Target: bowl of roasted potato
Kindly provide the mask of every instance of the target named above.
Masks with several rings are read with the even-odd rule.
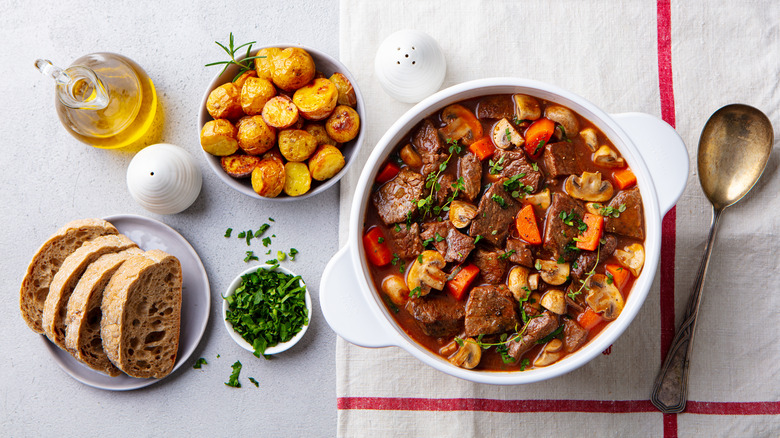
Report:
[[[345,174],[363,141],[364,102],[354,78],[344,65],[331,56],[310,47],[286,44],[261,47],[236,58],[210,84],[203,97],[198,120],[200,143],[208,164],[221,180],[238,191],[254,198],[287,201],[311,197],[328,189]]]

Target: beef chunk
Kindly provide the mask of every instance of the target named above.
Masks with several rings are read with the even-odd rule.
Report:
[[[528,160],[524,151],[514,151],[496,150],[492,161],[499,162],[502,169],[498,174],[509,179],[514,176],[524,174],[519,180],[523,185],[530,187],[530,194],[538,191],[544,178],[543,173],[539,170],[534,170],[533,166]]]
[[[420,237],[419,225],[414,222],[411,226],[401,225],[400,231],[396,231],[395,227],[391,227],[388,234],[388,242],[391,250],[402,258],[406,259],[415,257],[423,251],[422,243]]]
[[[505,253],[511,254],[506,257],[510,262],[524,266],[529,268],[533,268],[533,255],[527,243],[516,239],[508,239],[506,243]]]
[[[407,304],[406,308],[426,335],[434,337],[454,336],[459,334],[463,331],[465,312],[462,304],[448,296],[435,293],[417,298],[411,298]]]
[[[435,193],[435,198],[436,204],[440,206],[445,204],[446,201],[451,197],[454,192],[453,184],[455,184],[456,180],[452,174],[446,173],[440,176],[438,181],[439,187]]]
[[[422,196],[423,186],[423,179],[420,174],[403,167],[398,175],[384,185],[376,192],[372,196],[372,201],[381,219],[385,225],[389,225],[407,220],[407,215],[415,215],[417,211],[417,201]]]
[[[576,351],[588,340],[588,331],[582,327],[575,321],[564,317],[563,322],[564,327],[563,331],[564,335],[564,347],[566,352],[569,353]]]
[[[430,173],[438,170],[439,166],[446,160],[447,156],[445,153],[444,147],[437,130],[431,121],[427,119],[420,124],[420,126],[413,136],[412,141],[413,145],[420,155],[423,163],[421,171],[424,177]]]
[[[591,271],[596,265],[598,258],[602,261],[607,260],[615,250],[617,245],[617,240],[614,235],[606,234],[603,238],[605,243],[600,246],[598,254],[596,251],[582,251],[573,264],[571,268],[571,276],[578,289],[582,283],[576,280],[583,280],[587,277],[587,273]]]
[[[546,310],[542,315],[531,319],[528,323],[524,333],[521,339],[514,339],[514,337],[510,337],[506,344],[510,356],[517,360],[526,352],[532,348],[536,342],[555,331],[559,325],[557,315]]]
[[[463,197],[469,201],[473,202],[479,194],[481,190],[482,167],[481,162],[473,153],[467,153],[460,158],[458,162],[458,178],[462,178],[464,187],[461,193]]]
[[[473,263],[479,268],[482,279],[486,283],[497,284],[502,282],[507,268],[507,262],[500,258],[501,253],[497,251],[491,251],[481,248],[479,248],[474,252]]]
[[[503,118],[512,119],[514,115],[514,104],[510,95],[497,95],[483,98],[477,105],[476,110],[476,116],[480,119],[501,119]]]
[[[509,227],[513,222],[520,208],[520,204],[515,201],[504,189],[505,178],[501,178],[490,186],[482,196],[479,203],[476,217],[473,219],[469,229],[469,235],[473,237],[480,235],[487,241],[493,243],[496,247],[501,247],[509,234]]]
[[[577,162],[573,143],[563,141],[546,145],[543,155],[543,159],[549,177],[555,178],[555,177],[582,173]]]
[[[438,252],[440,252],[443,256],[447,251],[447,244],[446,239],[450,226],[449,222],[431,221],[422,224],[423,231],[420,235],[421,239],[426,241],[430,240]]]
[[[451,225],[450,221],[441,222],[437,221],[434,221],[423,224],[423,232],[419,235],[422,239],[426,240],[430,239],[435,248],[444,256],[446,262],[450,262],[463,263],[470,253],[474,248],[474,239],[462,233]]]
[[[474,239],[471,237],[462,233],[454,227],[450,226],[446,239],[447,246],[447,250],[444,256],[446,262],[454,262],[459,264],[463,263],[474,248],[475,248]]]
[[[620,205],[625,204],[625,209],[617,218],[610,216],[605,219],[605,231],[639,239],[644,239],[643,222],[643,213],[642,208],[641,197],[638,187],[621,191],[613,197],[609,204],[615,211],[619,211]]]
[[[582,218],[584,214],[584,207],[577,201],[564,193],[554,192],[552,198],[552,202],[548,210],[545,223],[543,241],[543,247],[551,252],[556,259],[562,257],[567,261],[572,261],[577,255],[577,251],[567,250],[567,248],[573,242],[573,238],[577,237],[579,231],[576,225]],[[568,217],[573,213],[574,217],[572,221],[572,225],[567,225],[561,217],[562,212]]]
[[[510,291],[503,285],[497,287],[493,286],[481,286],[473,288],[466,304],[465,317],[465,328],[466,336],[477,336],[481,334],[487,335],[503,333],[514,329],[518,321],[517,303]]]

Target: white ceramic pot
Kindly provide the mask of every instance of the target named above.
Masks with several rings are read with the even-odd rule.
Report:
[[[348,242],[330,261],[324,270],[320,287],[320,303],[326,320],[336,333],[351,343],[366,347],[398,346],[426,364],[446,373],[470,381],[493,384],[520,384],[541,381],[561,375],[580,367],[604,351],[624,332],[644,303],[654,278],[659,260],[661,243],[661,222],[663,215],[673,207],[686,187],[689,166],[687,150],[681,138],[668,124],[653,116],[641,113],[608,114],[580,96],[554,86],[536,81],[514,78],[492,78],[463,83],[438,92],[413,107],[392,125],[376,146],[364,167],[354,197],[350,217]],[[403,331],[384,306],[371,278],[362,242],[363,219],[371,193],[372,184],[381,165],[405,136],[424,118],[450,104],[474,97],[511,93],[528,94],[569,107],[599,127],[618,149],[636,176],[643,200],[645,231],[645,264],[630,293],[620,316],[578,351],[550,366],[521,372],[499,372],[468,370],[457,367],[418,344]]]

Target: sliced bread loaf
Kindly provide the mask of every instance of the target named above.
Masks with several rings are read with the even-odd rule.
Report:
[[[182,292],[182,274],[180,262],[173,256],[159,250],[152,250],[131,257],[115,272],[105,290],[102,305],[101,335],[105,352],[111,361],[126,374],[137,378],[164,377],[173,370],[177,354],[179,339]]]
[[[89,265],[75,287],[67,305],[67,312],[65,320],[66,330],[65,344],[69,352],[78,360],[96,370],[112,376],[121,374],[120,370],[110,362],[103,349],[103,345],[100,335],[100,325],[102,317],[101,307],[104,289],[115,272],[130,256],[144,252],[138,248],[131,248],[117,253],[105,254]]]
[[[23,319],[32,330],[38,333],[44,333],[42,325],[42,315],[50,284],[65,259],[85,242],[103,235],[118,234],[118,230],[111,224],[101,219],[83,219],[70,222],[61,228],[40,246],[30,263],[20,289],[20,309]]]
[[[61,348],[66,349],[65,340],[66,331],[65,320],[67,309],[67,305],[74,288],[89,265],[104,254],[114,253],[138,246],[134,242],[125,236],[121,235],[109,235],[97,237],[85,243],[66,258],[52,280],[49,288],[49,292],[45,300],[42,318],[42,326],[47,337]]]

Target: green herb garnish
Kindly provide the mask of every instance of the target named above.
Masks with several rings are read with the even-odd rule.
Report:
[[[297,249],[293,248],[291,248],[288,253],[289,257],[291,261],[295,261],[295,259],[296,255],[300,252]]]
[[[253,346],[255,356],[260,357],[267,348],[289,341],[308,323],[309,318],[305,300],[306,286],[301,284],[301,277],[276,271],[278,260],[271,260],[265,263],[274,265],[266,269],[260,268],[256,271],[242,276],[241,283],[232,295],[225,297],[228,307],[226,320],[231,323],[234,330]]]
[[[259,260],[257,256],[255,256],[253,251],[246,251],[246,257],[244,258],[244,262],[248,262],[254,260]]]
[[[231,235],[233,230],[232,228],[227,228],[226,232],[225,233],[224,237],[228,238],[232,236]]]
[[[242,386],[238,380],[242,365],[240,361],[236,361],[232,366],[232,372],[229,378],[229,381],[224,384],[230,387],[239,388]]]
[[[554,338],[558,336],[563,330],[564,326],[560,325],[557,329],[545,337],[541,339],[536,341],[536,344],[544,344],[550,341]]]
[[[268,247],[271,243],[271,239],[270,237],[266,237],[262,239],[262,243],[264,247]]]
[[[224,65],[220,75],[224,73],[230,65],[236,65],[239,67],[239,71],[232,81],[236,81],[241,75],[255,68],[253,60],[259,58],[265,58],[265,56],[250,56],[252,45],[256,43],[256,41],[242,44],[236,47],[234,45],[234,39],[232,31],[229,36],[229,42],[227,47],[221,43],[216,41],[214,42],[218,45],[229,55],[230,60],[226,61],[220,61],[206,64],[205,66]],[[247,48],[245,57],[240,61],[236,61],[236,52],[245,47]]]
[[[193,366],[193,369],[201,369],[202,367],[202,365],[208,364],[204,357],[200,357],[195,363]]]
[[[250,377],[247,379],[257,387],[259,388],[259,382],[255,379],[252,377]]]

